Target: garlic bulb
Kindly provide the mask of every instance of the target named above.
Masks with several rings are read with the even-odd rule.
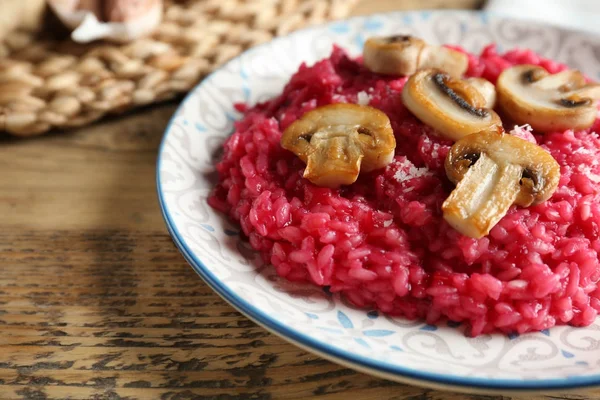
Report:
[[[162,15],[162,0],[49,0],[50,5],[59,18],[65,25],[73,30],[71,37],[76,42],[84,43],[99,39],[103,39],[120,42],[127,42],[151,33],[161,21]]]

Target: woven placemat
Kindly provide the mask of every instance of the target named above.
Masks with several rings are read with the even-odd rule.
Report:
[[[166,1],[163,21],[152,36],[122,45],[103,42],[83,45],[74,43],[68,39],[59,40],[39,39],[40,35],[17,31],[8,35],[0,45],[0,130],[19,136],[39,135],[52,129],[86,125],[110,113],[116,113],[171,98],[190,89],[206,74],[251,46],[271,40],[274,36],[281,35],[302,27],[344,17],[355,4],[355,0],[190,0],[186,1]]]

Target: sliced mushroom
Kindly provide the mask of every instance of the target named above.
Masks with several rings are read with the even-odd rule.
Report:
[[[600,85],[586,82],[585,77],[578,71],[570,70],[551,75],[544,68],[533,65],[518,65],[503,71],[497,80],[498,103],[501,109],[505,113],[518,124],[530,124],[534,130],[545,132],[556,130],[560,131],[568,129],[580,130],[591,127],[597,116],[596,100],[600,99]]]
[[[363,51],[363,61],[366,67],[373,72],[388,75],[413,75],[418,69],[435,68],[440,69],[454,76],[460,76],[468,69],[468,57],[461,52],[443,47],[429,45],[421,39],[408,35],[396,35],[394,36],[369,38],[365,43]]]
[[[542,148],[525,140],[505,133],[500,128],[470,135],[463,138],[453,145],[446,159],[445,167],[448,178],[457,185],[442,206],[443,216],[449,224],[464,235],[475,238],[482,238],[494,227],[507,212],[511,205],[515,204],[525,207],[543,202],[550,198],[556,189],[560,178],[560,167],[551,155]]]
[[[502,122],[497,114],[487,107],[490,101],[488,92],[487,98],[474,87],[472,82],[452,77],[438,70],[429,69],[418,72],[409,78],[402,91],[402,99],[405,106],[418,118],[426,124],[432,127],[443,137],[455,141],[467,135],[487,129],[494,126],[501,126]],[[483,86],[483,82],[477,81],[478,86]]]
[[[468,70],[468,58],[466,54],[455,50],[440,46],[427,46],[422,53],[420,69],[430,68],[439,69],[453,76],[460,77]]]
[[[286,128],[281,139],[282,147],[295,153],[306,165],[304,177],[316,185],[334,188],[355,183],[360,171],[370,171],[384,167],[392,161],[396,144],[390,121],[386,114],[372,107],[349,104],[332,104],[315,109],[307,113]]]
[[[493,109],[496,103],[496,90],[495,85],[483,78],[466,78],[467,83],[474,87],[484,98],[484,108]]]

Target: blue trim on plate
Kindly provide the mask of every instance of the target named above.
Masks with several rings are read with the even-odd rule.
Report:
[[[175,244],[186,260],[204,281],[219,295],[242,313],[281,336],[296,342],[306,347],[338,359],[361,368],[366,368],[373,371],[420,381],[457,387],[503,390],[535,391],[542,390],[567,389],[600,385],[600,374],[585,376],[570,376],[564,379],[544,379],[527,381],[511,379],[504,379],[464,377],[453,375],[444,375],[421,371],[373,359],[334,347],[295,330],[287,326],[248,303],[225,285],[203,264],[201,260],[188,246],[173,221],[163,197],[160,176],[160,169],[163,150],[176,115],[177,110],[168,124],[158,152],[156,179],[158,199],[162,214],[169,232]],[[502,17],[502,14],[483,13],[475,11],[435,11],[435,13],[459,13],[478,14],[486,20],[490,17]],[[390,13],[400,18],[408,16],[420,16],[424,18],[430,15],[431,11],[423,12],[402,12]],[[208,76],[183,99],[184,104],[192,94],[201,89],[216,71]],[[287,37],[321,29],[332,24],[327,24],[294,32]],[[360,20],[379,16],[375,14],[367,17],[355,17],[346,21]],[[237,62],[239,56],[220,68],[226,68],[228,63]],[[270,42],[253,48],[255,50],[271,43]],[[564,31],[571,31],[568,29],[558,28]],[[285,38],[280,38],[273,41],[278,41]],[[537,23],[532,25],[543,25]]]

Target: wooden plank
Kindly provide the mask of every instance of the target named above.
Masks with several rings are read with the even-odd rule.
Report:
[[[236,396],[251,398],[305,399],[317,396],[326,399],[342,398],[350,393],[358,399],[466,399],[470,397],[396,384],[375,378],[335,365],[303,351],[270,334],[235,312],[206,287],[179,255],[166,234],[135,231],[116,233],[112,231],[2,231],[0,235],[0,263],[9,281],[0,278],[0,397],[29,398],[63,398],[68,394],[77,398],[120,396],[138,398],[196,398],[215,399]],[[65,272],[70,273],[57,280],[51,278]],[[480,399],[501,399],[493,396]],[[160,271],[160,280],[154,277]]]
[[[364,0],[359,2],[353,11],[353,15],[363,15],[380,12],[384,12],[398,10],[438,9],[442,8],[449,9],[474,9],[478,8],[483,4],[483,0]]]
[[[164,231],[162,218],[158,208],[155,190],[155,164],[157,149],[168,120],[174,111],[176,105],[165,105],[122,118],[117,118],[76,131],[63,132],[25,140],[6,137],[0,138],[0,164],[3,174],[0,184],[0,211],[2,226],[23,229],[141,229]]]
[[[165,127],[176,106],[173,102],[77,130],[26,140],[0,137],[0,266],[0,398],[5,399],[221,399],[352,399],[457,400],[461,399],[506,400],[510,397],[461,395],[397,384],[352,371],[309,354],[258,327],[227,305],[195,275],[175,248],[167,234],[157,205],[154,182],[156,153]],[[446,7],[472,7],[480,2],[465,0],[363,0],[355,9],[355,15],[394,9]],[[564,397],[579,400],[599,397],[599,391]],[[537,400],[552,398],[536,394],[525,398]]]

